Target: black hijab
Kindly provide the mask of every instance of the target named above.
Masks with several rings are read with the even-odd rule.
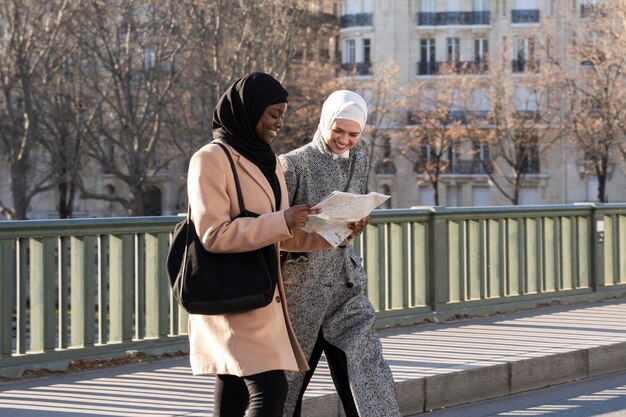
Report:
[[[259,168],[270,184],[274,193],[277,208],[279,207],[281,198],[280,186],[275,172],[276,166],[276,156],[270,146],[256,136],[255,127],[268,106],[279,103],[286,103],[288,93],[276,79],[265,73],[256,72],[248,75],[234,82],[221,97],[215,109],[213,117],[213,137],[223,140],[252,162]]]

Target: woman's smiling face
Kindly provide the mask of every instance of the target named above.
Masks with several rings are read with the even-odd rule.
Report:
[[[342,154],[348,150],[352,149],[359,141],[361,134],[361,128],[359,124],[353,120],[343,119],[335,119],[324,136],[324,140],[330,151],[335,154]]]
[[[278,133],[284,122],[284,117],[287,107],[287,103],[276,103],[278,104],[273,104],[267,107],[258,122],[255,128],[256,137],[268,144],[271,142]]]

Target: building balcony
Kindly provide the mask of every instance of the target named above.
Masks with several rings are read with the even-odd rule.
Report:
[[[607,15],[603,6],[604,5],[598,4],[581,4],[580,18],[606,17]]]
[[[540,10],[536,9],[529,9],[525,10],[519,9],[513,9],[512,12],[512,18],[511,22],[515,24],[519,24],[540,23]]]
[[[369,27],[373,26],[372,13],[360,13],[354,14],[344,15],[340,17],[340,28],[343,29],[354,27]]]
[[[535,60],[512,60],[512,69],[513,73],[539,72],[539,61]]]
[[[458,11],[460,12],[421,12],[417,13],[417,26],[431,26],[454,25],[490,25],[490,11],[480,11],[464,12]]]
[[[488,69],[488,62],[485,60],[478,60],[474,61],[438,62],[417,62],[417,75],[420,76],[435,75],[458,74],[480,74],[485,73]]]
[[[491,173],[493,169],[491,162],[487,161],[483,162],[478,158],[472,158],[474,159],[462,160],[458,160],[453,162],[449,164],[446,170],[443,174],[446,175],[485,175]]]
[[[430,62],[426,61],[428,62],[418,62],[417,65],[417,75],[421,76],[426,75],[436,75],[438,72],[438,63],[436,62]]]
[[[372,75],[372,66],[371,62],[363,62],[361,63],[343,63],[341,66],[341,70],[344,71],[350,75],[356,75],[363,76]]]
[[[419,125],[424,123],[428,119],[432,122],[450,125],[457,123],[466,124],[491,123],[491,112],[488,110],[454,110],[450,111],[446,114],[438,114],[438,112],[433,110],[434,111],[425,111],[417,112],[407,111],[407,124],[412,125]]]

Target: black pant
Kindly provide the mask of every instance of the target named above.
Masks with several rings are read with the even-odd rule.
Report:
[[[322,352],[324,352],[336,390],[343,406],[346,417],[359,417],[358,413],[350,388],[348,371],[347,366],[347,359],[345,353],[337,347],[332,345],[325,339],[321,330],[315,344],[308,363],[310,369],[306,372],[298,402],[295,409],[293,417],[301,417],[301,412],[303,396],[318,364],[321,357]]]
[[[243,377],[231,375],[217,375],[214,392],[214,417],[243,417],[248,407],[247,417],[282,417],[284,405],[286,399],[288,387],[284,371],[276,370]]]

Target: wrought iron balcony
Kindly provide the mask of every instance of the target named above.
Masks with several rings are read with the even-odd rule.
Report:
[[[477,11],[467,12],[459,11],[457,12],[421,12],[417,13],[417,22],[418,26],[429,26],[452,25],[490,25],[490,11]]]
[[[538,72],[539,68],[539,61],[535,60],[512,60],[512,70],[514,73],[533,72]]]
[[[471,159],[462,159],[449,163],[446,170],[442,175],[471,175],[484,174],[491,173],[493,170],[492,163],[489,161],[482,162],[479,158],[473,158]]]
[[[480,74],[486,72],[488,69],[488,64],[486,60],[479,60],[475,61],[465,61],[443,62],[417,62],[417,76],[435,75],[456,74]]]
[[[344,63],[341,65],[341,69],[349,74],[347,75],[359,75],[363,76],[368,75],[372,75],[371,62],[363,62],[361,63]]]
[[[536,9],[529,9],[525,10],[519,9],[513,9],[512,12],[512,23],[540,23],[540,10]]]
[[[372,13],[360,13],[354,14],[344,15],[340,17],[340,28],[345,29],[343,28],[358,27],[366,27],[373,26]]]
[[[436,75],[438,71],[438,63],[436,62],[418,62],[417,65],[417,75]]]
[[[454,110],[450,111],[446,114],[445,112],[440,113],[435,110],[430,111],[423,111],[419,112],[409,111],[407,113],[407,124],[412,125],[419,125],[429,120],[431,124],[433,123],[445,125],[449,125],[461,123],[462,124],[470,124],[487,121],[491,123],[491,112],[487,110]]]
[[[606,17],[607,15],[603,5],[599,4],[581,4],[581,12],[580,17],[583,18],[602,17]]]

